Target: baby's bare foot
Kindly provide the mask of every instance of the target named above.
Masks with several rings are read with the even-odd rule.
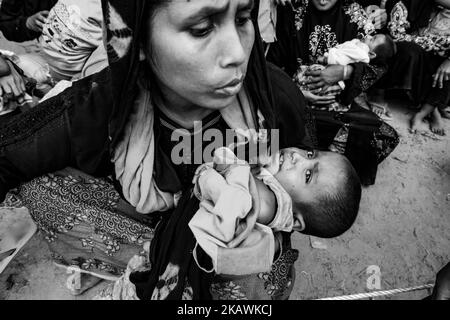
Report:
[[[441,114],[437,108],[436,108],[431,115],[430,126],[431,131],[436,134],[442,136],[446,135],[445,134],[444,126]]]

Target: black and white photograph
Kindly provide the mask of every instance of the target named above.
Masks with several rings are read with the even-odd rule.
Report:
[[[450,0],[0,0],[0,300],[164,300],[179,301],[158,310],[181,319],[242,316],[270,318],[281,313],[283,306],[273,301],[328,300],[340,301],[383,300],[450,300]],[[200,305],[189,304],[186,300],[200,301]],[[223,304],[204,304],[217,299]]]

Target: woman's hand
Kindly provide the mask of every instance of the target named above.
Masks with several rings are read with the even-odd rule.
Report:
[[[3,96],[3,94],[12,95],[17,98],[23,95],[26,89],[25,84],[22,77],[11,64],[8,60],[8,64],[10,69],[10,74],[0,78],[0,96]]]
[[[433,77],[433,87],[437,87],[441,89],[443,88],[443,85],[444,81],[450,81],[450,60],[446,59],[440,66],[437,70]]]
[[[331,65],[322,70],[310,71],[305,72],[305,76],[310,77],[308,81],[305,83],[311,91],[321,88],[324,89],[327,87],[332,86],[336,84],[340,81],[344,80],[344,66],[336,65]],[[351,70],[351,66],[347,66],[350,75]]]
[[[303,89],[303,94],[305,98],[309,103],[309,104],[316,105],[327,105],[335,102],[336,100],[336,96],[334,95],[326,95],[320,96],[313,93],[309,91],[304,91]]]
[[[45,10],[38,12],[31,16],[27,18],[26,23],[26,27],[31,30],[37,32],[42,32],[43,26],[49,13],[49,11]]]

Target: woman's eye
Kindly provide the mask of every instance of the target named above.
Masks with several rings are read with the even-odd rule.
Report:
[[[310,182],[312,175],[312,171],[308,169],[307,171],[306,169],[306,178],[305,182],[308,183]]]
[[[206,36],[213,30],[214,26],[212,22],[211,21],[207,21],[209,22],[206,22],[199,24],[196,26],[189,29],[190,34],[195,37],[204,37]]]
[[[251,16],[249,15],[247,16],[237,17],[236,19],[236,23],[238,26],[242,26],[244,25],[251,20]]]

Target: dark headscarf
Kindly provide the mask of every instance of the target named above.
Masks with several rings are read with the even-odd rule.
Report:
[[[198,201],[189,190],[184,190],[183,195],[176,209],[164,216],[155,232],[150,254],[152,266],[151,270],[141,273],[133,273],[129,279],[135,284],[138,297],[142,299],[148,299],[156,292],[162,292],[170,286],[170,293],[165,299],[181,299],[185,290],[186,282],[191,286],[194,299],[210,299],[209,288],[213,276],[201,270],[193,260],[192,252],[195,244],[195,239],[188,226],[188,222],[198,208]],[[107,31],[107,50],[111,73],[112,91],[114,102],[110,123],[110,133],[113,147],[120,141],[125,125],[133,107],[133,103],[137,93],[137,80],[140,74],[139,52],[145,24],[144,19],[150,15],[146,14],[153,1],[137,0],[102,0],[102,3]],[[257,24],[257,9],[251,14],[255,30],[255,42],[250,59],[246,79],[246,87],[251,98],[253,106],[261,111],[266,121],[265,127],[269,129],[275,127],[275,119],[272,109],[272,98],[262,45]],[[198,248],[199,262],[206,266],[210,262],[208,257]],[[167,278],[161,277],[168,269],[175,272],[174,276]],[[174,271],[173,265],[180,269]],[[259,7],[259,0],[254,5]]]
[[[113,147],[118,143],[129,115],[132,111],[133,103],[137,93],[137,81],[140,71],[139,55],[141,46],[141,40],[144,34],[143,29],[146,25],[144,21],[149,15],[147,13],[152,3],[160,0],[102,0],[102,4],[107,32],[107,51],[111,72],[114,107],[111,115],[110,132]],[[255,29],[255,43],[250,58],[246,80],[246,87],[251,98],[254,106],[260,110],[266,119],[266,124],[269,129],[275,127],[275,121],[272,110],[272,98],[266,66],[262,42],[257,24],[257,16],[252,15]],[[117,50],[117,43],[128,44],[128,51]],[[259,0],[254,3],[256,9],[259,5]]]

